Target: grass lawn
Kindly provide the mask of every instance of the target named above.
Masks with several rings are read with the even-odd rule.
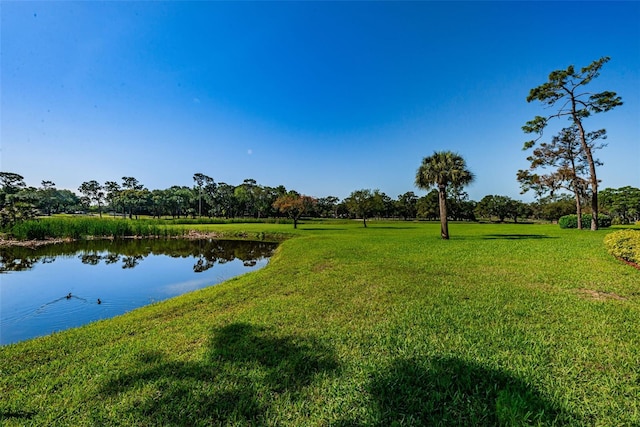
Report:
[[[369,222],[366,229],[357,221],[338,222],[305,222],[295,231],[291,225],[255,224],[197,225],[199,230],[275,234],[290,233],[294,237],[283,242],[267,267],[225,283],[133,311],[129,314],[50,336],[0,348],[0,420],[3,425],[141,425],[400,426],[563,425],[640,426],[640,272],[608,255],[602,238],[612,230],[590,231],[562,230],[557,225],[450,224],[451,241],[440,241],[438,223],[394,222]]]

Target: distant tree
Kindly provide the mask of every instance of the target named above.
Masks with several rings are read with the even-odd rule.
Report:
[[[439,207],[441,226],[441,235],[442,239],[449,239],[446,199],[447,199],[447,188],[450,186],[463,187],[473,181],[474,176],[467,168],[465,160],[459,154],[449,151],[436,152],[431,156],[424,158],[416,174],[415,184],[419,188],[426,190],[434,186],[438,189],[439,195]]]
[[[338,197],[332,196],[328,196],[317,199],[316,209],[319,216],[325,218],[331,217],[335,219],[338,215],[337,212],[338,204],[340,200]]]
[[[235,216],[239,206],[236,198],[235,197],[235,187],[227,183],[221,182],[214,188],[212,192],[207,192],[206,195],[207,200],[211,207],[210,212],[212,216],[229,218]]]
[[[640,189],[630,186],[626,186],[617,189],[607,188],[601,191],[599,200],[600,204],[604,211],[608,213],[616,223],[624,224],[628,224],[636,221],[640,221]]]
[[[255,203],[257,198],[258,188],[256,180],[252,179],[245,179],[242,184],[234,188],[234,196],[240,207],[241,213],[245,216],[257,216],[257,212],[255,208]]]
[[[52,208],[55,202],[55,196],[56,192],[55,183],[46,179],[41,182],[41,188],[39,189],[41,201],[42,205],[47,216],[51,216]]]
[[[387,195],[383,192],[376,188],[373,192],[373,199],[374,197],[372,215],[379,218],[387,218],[391,217],[395,215],[395,204],[392,198]]]
[[[463,187],[451,185],[447,189],[447,213],[449,218],[453,218],[455,220],[475,220],[474,209],[475,211],[476,202],[469,200],[468,193],[463,190]]]
[[[511,217],[514,222],[518,223],[518,218],[525,219],[530,218],[533,214],[533,210],[529,204],[518,200],[513,200],[512,202]]]
[[[346,198],[342,200],[336,205],[336,217],[339,218],[346,218],[350,216],[351,215],[347,205],[347,200]]]
[[[453,216],[455,220],[476,221],[475,210],[477,202],[470,200],[459,200],[457,201],[453,200],[451,209],[448,208],[448,212],[450,210],[454,213]]]
[[[139,182],[136,178],[132,177],[122,177],[122,182],[123,180],[122,187],[125,189],[138,189],[138,190],[143,188],[143,185],[139,183]]]
[[[20,222],[35,218],[37,217],[39,213],[37,207],[38,205],[43,203],[40,191],[33,187],[26,187],[21,189],[18,193],[14,194],[10,197],[11,201],[0,213],[1,221],[5,225],[8,218],[8,225],[14,225]]]
[[[299,218],[311,209],[316,202],[316,200],[309,196],[302,195],[294,191],[289,191],[289,192],[278,197],[273,203],[274,208],[287,215],[294,220],[294,228],[297,228]]]
[[[212,202],[216,193],[217,185],[213,179],[209,180],[206,180],[204,186],[203,190],[204,200],[206,208],[206,212],[207,216],[211,217],[213,215],[214,209]]]
[[[120,197],[123,204],[123,218],[126,214],[125,213],[128,206],[129,213],[128,213],[130,220],[132,217],[134,208],[137,204],[139,200],[139,193],[144,187],[136,178],[132,177],[122,177],[122,189],[120,192]]]
[[[259,218],[274,216],[276,213],[273,205],[276,200],[287,192],[285,190],[284,194],[281,192],[282,188],[277,188],[266,186],[258,186],[255,192],[256,199],[255,197],[254,207],[258,217]]]
[[[39,200],[37,188],[27,187],[22,176],[16,173],[8,172],[0,172],[0,227],[10,227],[22,221],[34,218],[37,214],[36,204]]]
[[[105,193],[102,185],[101,185],[95,180],[90,180],[92,181],[83,182],[77,190],[86,197],[89,201],[89,203],[95,202],[97,205],[100,218],[102,217],[102,203],[105,198]]]
[[[532,209],[535,218],[551,221],[557,221],[560,217],[574,213],[575,213],[575,203],[571,196],[565,193],[556,195],[553,197],[545,197],[530,205]]]
[[[515,205],[513,200],[507,196],[493,195],[487,195],[478,202],[476,209],[476,213],[478,216],[485,217],[490,219],[494,216],[498,217],[499,222],[504,222],[505,218],[512,216]]]
[[[581,148],[589,167],[589,180],[591,188],[591,205],[592,215],[591,230],[598,230],[598,181],[596,173],[597,162],[593,159],[592,148],[589,141],[604,137],[607,132],[603,129],[590,133],[585,130],[583,123],[592,113],[599,113],[608,111],[622,104],[621,98],[614,92],[606,91],[595,93],[585,92],[583,87],[599,76],[601,67],[609,61],[610,57],[603,57],[582,68],[578,73],[572,64],[565,70],[556,70],[550,73],[548,82],[530,90],[527,102],[538,100],[547,107],[557,107],[556,111],[547,116],[537,116],[532,120],[527,122],[523,128],[526,133],[533,133],[538,135],[537,139],[526,142],[523,148],[528,149],[533,147],[540,138],[549,121],[554,118],[567,117],[576,129]]]
[[[428,193],[424,196],[420,197],[417,202],[417,217],[429,220],[435,220],[439,218],[439,193],[437,189],[433,189]]]
[[[194,182],[195,180],[198,197],[198,216],[201,217],[202,215],[202,198],[203,188],[209,185],[214,184],[214,180],[210,177],[201,173],[196,173],[193,177]]]
[[[103,187],[106,193],[105,195],[105,199],[108,204],[113,211],[115,216],[117,210],[118,204],[122,204],[121,197],[121,193],[122,189],[118,183],[114,181],[106,181]],[[123,217],[124,215],[124,205],[123,207]]]
[[[396,209],[399,215],[405,220],[415,218],[417,214],[417,206],[418,198],[412,190],[403,194],[398,195],[398,199],[396,203]]]
[[[155,189],[151,191],[150,200],[150,212],[153,218],[160,218],[167,213],[169,204],[167,195],[168,191],[164,190]]]
[[[57,212],[72,212],[76,211],[79,207],[80,201],[77,195],[73,192],[69,190],[64,189],[56,191],[56,196]]]
[[[16,173],[8,172],[0,172],[0,189],[3,195],[8,194],[15,194],[21,189],[27,187],[24,181],[24,177]]]
[[[16,173],[6,172],[0,172],[0,210],[8,206],[12,203],[12,196],[19,192],[22,189],[26,187],[23,176]]]
[[[35,209],[33,204],[27,205],[22,201],[18,195],[20,191],[26,188],[24,177],[16,173],[8,172],[0,172],[0,227],[9,227],[22,220],[35,216]]]
[[[182,215],[187,216],[189,207],[193,194],[189,188],[185,186],[173,186],[166,190],[165,190],[167,206],[173,218],[180,218]]]
[[[363,224],[365,228],[367,227],[366,220],[376,209],[376,199],[373,192],[369,189],[363,189],[352,192],[344,201],[349,212],[357,217],[361,217],[363,220]]]

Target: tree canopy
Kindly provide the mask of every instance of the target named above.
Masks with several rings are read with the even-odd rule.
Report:
[[[297,228],[298,221],[300,217],[311,210],[316,203],[315,199],[309,196],[301,195],[295,191],[291,191],[278,197],[273,204],[275,208],[292,218],[294,222],[294,228]]]
[[[363,220],[363,224],[366,229],[367,226],[366,219],[376,210],[379,199],[377,200],[374,193],[369,189],[362,189],[360,190],[354,191],[345,199],[345,203],[349,211],[357,217],[361,217]]]

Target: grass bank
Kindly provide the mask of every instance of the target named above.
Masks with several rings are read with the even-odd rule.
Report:
[[[268,267],[218,285],[131,312],[126,315],[46,337],[0,348],[0,417],[4,425],[297,425],[330,426],[447,425],[563,425],[628,426],[640,424],[640,272],[608,255],[602,239],[610,231],[581,232],[548,225],[450,224],[451,241],[440,241],[438,223],[371,222],[365,230],[359,222],[306,223],[293,230],[291,225],[261,224],[198,225],[200,232],[292,234],[296,237],[283,242]]]

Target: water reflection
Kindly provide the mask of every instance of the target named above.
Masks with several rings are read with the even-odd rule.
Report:
[[[264,266],[276,247],[276,243],[262,242],[208,240],[98,240],[57,244],[34,248],[14,247],[0,248],[0,341],[2,345],[84,324],[93,321],[118,315],[135,308],[227,280],[233,277]]]
[[[269,242],[237,241],[223,240],[153,240],[138,239],[134,240],[102,240],[73,242],[41,246],[36,248],[18,247],[6,247],[0,248],[0,272],[13,272],[31,270],[38,263],[46,264],[52,263],[58,258],[66,258],[76,256],[85,265],[97,265],[103,262],[108,265],[121,263],[123,269],[135,268],[146,258],[151,255],[165,255],[176,258],[195,258],[195,263],[193,267],[193,272],[203,272],[213,267],[216,263],[221,264],[238,259],[247,267],[255,266],[258,260],[270,256],[276,244]]]

